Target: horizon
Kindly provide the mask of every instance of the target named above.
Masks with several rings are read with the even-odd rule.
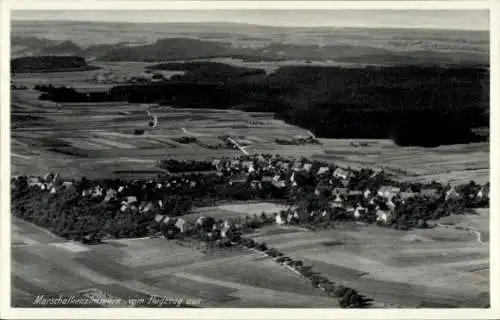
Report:
[[[208,10],[173,10],[165,11],[135,10],[132,15],[128,10],[46,10],[42,11],[20,10],[12,10],[11,22],[45,22],[104,23],[147,24],[235,24],[282,28],[351,28],[374,29],[425,29],[467,31],[489,31],[489,10],[320,10]]]

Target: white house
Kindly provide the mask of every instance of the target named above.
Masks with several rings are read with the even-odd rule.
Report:
[[[308,163],[307,163],[303,165],[303,170],[307,172],[309,172],[311,169],[312,168],[312,164]]]
[[[359,204],[358,204],[353,214],[354,214],[354,217],[358,219],[362,216],[366,214],[366,208],[363,207]]]
[[[350,178],[350,172],[341,168],[337,168],[333,173],[333,175],[334,177],[339,179],[346,180]]]
[[[368,189],[366,189],[363,193],[364,198],[366,199],[370,197],[371,195],[371,191]]]
[[[455,200],[460,198],[460,194],[456,191],[455,187],[451,187],[446,193],[446,195],[445,199],[448,200]]]
[[[479,191],[478,190],[477,196],[478,198],[485,199],[489,199],[490,197],[490,190],[489,185],[483,185]]]
[[[182,218],[178,218],[176,222],[175,221],[175,226],[179,229],[181,233],[183,233],[187,231],[187,221]]]
[[[395,196],[400,192],[400,188],[391,186],[381,186],[377,192],[378,195],[385,198],[389,198],[389,199]]]
[[[384,223],[388,223],[391,217],[391,216],[389,212],[378,209],[376,212],[377,217],[377,221]]]
[[[138,199],[137,201],[137,197],[133,196],[129,196],[125,198],[126,200],[126,204],[130,205],[136,203],[137,203]]]
[[[320,167],[318,170],[317,174],[320,175],[328,172],[329,171],[329,167]]]
[[[200,216],[196,221],[195,224],[198,226],[202,226],[205,220],[205,217],[204,216]]]
[[[396,206],[391,197],[390,200],[389,198],[386,202],[386,204],[390,211],[394,211],[396,208]]]
[[[280,212],[276,214],[275,221],[277,224],[282,225],[286,223],[284,215],[282,212]]]

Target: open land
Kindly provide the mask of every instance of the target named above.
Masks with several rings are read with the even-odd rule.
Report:
[[[474,143],[433,148],[401,147],[388,140],[344,139],[318,139],[322,144],[280,145],[275,140],[309,136],[307,131],[274,119],[272,114],[250,113],[234,110],[179,109],[130,103],[56,103],[38,100],[40,93],[31,88],[36,84],[68,85],[80,91],[103,91],[117,84],[92,83],[96,71],[59,73],[15,74],[12,81],[29,89],[12,91],[11,144],[11,175],[42,175],[52,170],[68,178],[93,178],[112,177],[127,179],[154,177],[163,171],[155,164],[162,159],[199,160],[240,155],[240,151],[225,147],[209,148],[225,144],[219,137],[228,134],[245,143],[250,154],[271,153],[294,157],[305,156],[346,167],[383,169],[400,179],[411,181],[436,181],[458,184],[473,180],[481,184],[489,180],[489,143]],[[43,229],[13,217],[12,230],[12,281],[14,306],[33,307],[36,295],[113,297],[122,300],[111,305],[103,303],[95,306],[158,306],[148,300],[152,295],[188,299],[196,307],[338,307],[338,303],[293,272],[256,252],[244,249],[205,252],[193,246],[182,246],[177,242],[149,238],[106,241],[99,245],[85,245],[60,238]],[[373,299],[375,307],[392,306],[475,307],[489,304],[489,210],[480,210],[478,216],[449,216],[438,221],[440,227],[406,232],[380,227],[355,225],[314,232],[292,227],[268,226],[250,236],[310,265],[333,281],[353,288]],[[198,208],[184,218],[195,221],[202,214],[222,218],[275,212],[281,208],[272,203],[231,203],[216,207]],[[94,64],[111,71],[118,77],[131,77],[143,71],[147,63],[95,62]],[[158,119],[157,127],[149,128],[148,108]],[[195,137],[196,141],[185,143],[178,142],[182,137]],[[268,73],[276,68],[276,63],[269,63],[265,68]],[[134,135],[135,129],[145,129],[144,135]]]
[[[13,218],[12,256],[13,266],[14,305],[33,307],[34,296],[80,295],[90,290],[100,290],[125,303],[132,299],[146,299],[145,307],[150,296],[180,297],[200,302],[199,307],[335,307],[337,302],[311,286],[306,280],[261,254],[247,249],[204,251],[194,245],[183,245],[177,241],[147,238],[111,240],[99,245],[84,245],[57,237],[45,230],[17,218]],[[256,241],[264,242],[293,258],[301,260],[334,281],[351,287],[374,300],[374,307],[393,306],[406,307],[427,306],[454,307],[474,307],[489,304],[489,258],[488,237],[479,242],[472,231],[443,228],[416,230],[408,232],[372,226],[348,225],[329,230],[313,232],[299,228],[275,225],[266,227],[248,236]],[[241,214],[241,203],[217,208],[202,208],[185,216],[187,220],[198,217],[200,213],[219,213],[219,218]],[[246,204],[246,212],[275,212],[279,207],[272,204],[259,202]],[[474,226],[482,233],[487,233],[488,212],[481,212]],[[449,216],[438,222],[449,225],[451,218],[458,224],[471,224],[467,217]]]
[[[154,161],[167,158],[201,160],[224,156],[236,156],[240,151],[229,148],[208,148],[223,145],[220,136],[229,134],[240,139],[246,140],[248,153],[271,153],[295,157],[306,156],[352,168],[366,167],[383,169],[403,180],[420,181],[435,181],[457,184],[474,180],[480,184],[489,180],[489,142],[428,148],[396,146],[391,140],[341,139],[318,139],[322,144],[296,145],[284,145],[276,143],[276,139],[290,139],[309,136],[307,131],[274,119],[272,114],[260,113],[246,113],[235,110],[176,109],[165,106],[152,107],[153,114],[158,117],[158,127],[148,128],[149,117],[146,112],[150,106],[130,103],[56,103],[38,100],[39,92],[32,90],[32,86],[38,83],[69,84],[76,88],[99,91],[105,86],[114,84],[94,84],[89,82],[95,71],[65,73],[17,74],[13,76],[14,82],[28,86],[28,90],[12,90],[12,118],[11,122],[12,174],[39,175],[51,170],[70,177],[116,176],[122,178],[135,178],[138,173],[156,176],[159,172]],[[147,63],[113,63],[101,62],[98,66],[119,70],[124,74],[135,74],[145,67]],[[196,142],[182,144],[175,140],[187,136],[196,137]],[[34,114],[36,118],[16,121],[17,117]],[[134,135],[134,129],[145,129],[144,135]]]

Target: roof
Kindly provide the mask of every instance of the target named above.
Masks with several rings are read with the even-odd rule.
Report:
[[[334,174],[347,174],[350,172],[346,170],[341,168],[336,168],[334,172]]]
[[[308,163],[307,163],[303,165],[303,169],[307,171],[311,170],[312,166],[312,164]]]
[[[399,192],[401,189],[399,187],[389,186],[382,186],[377,190],[381,192],[387,192],[385,191],[392,192]]]

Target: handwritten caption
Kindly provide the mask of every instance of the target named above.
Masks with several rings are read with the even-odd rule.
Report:
[[[39,295],[35,297],[33,304],[47,306],[51,305],[55,306],[68,305],[93,305],[97,304],[111,306],[109,305],[121,306],[119,305],[138,306],[155,306],[159,307],[164,306],[175,306],[179,307],[189,305],[199,305],[202,303],[202,299],[197,298],[158,296],[149,296],[141,298],[131,298],[125,299],[113,297],[78,296],[68,296],[60,295],[56,297],[51,297],[44,295]]]

